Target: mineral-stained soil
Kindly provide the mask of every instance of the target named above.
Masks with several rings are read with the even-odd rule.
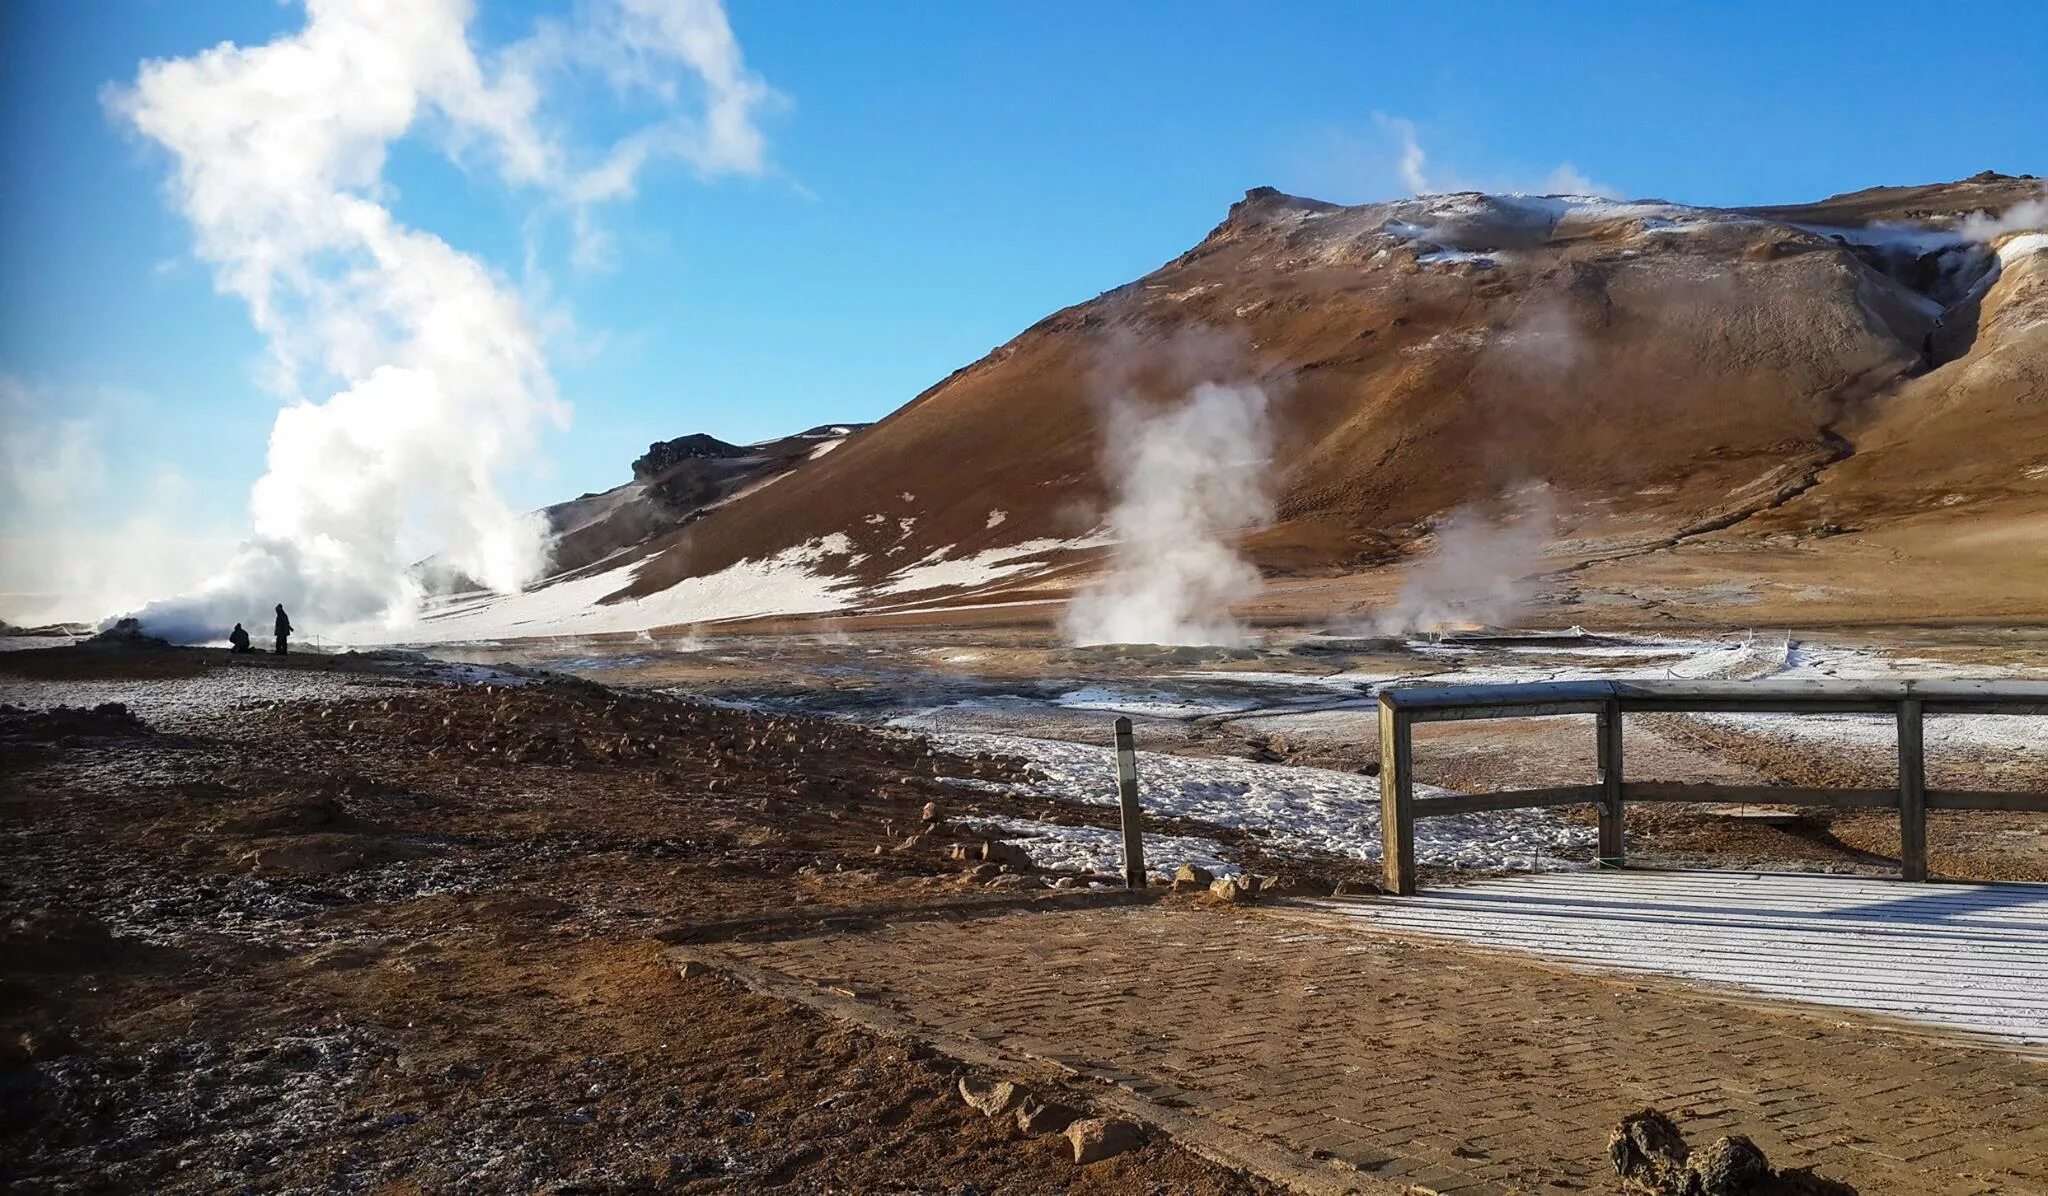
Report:
[[[1006,776],[1007,762],[936,755],[919,739],[803,717],[770,716],[566,681],[497,675],[456,685],[426,665],[53,649],[0,656],[0,690],[44,692],[53,679],[93,697],[133,690],[129,709],[0,714],[0,836],[8,866],[0,890],[0,1174],[18,1190],[622,1191],[645,1190],[1229,1192],[1265,1190],[1155,1137],[1136,1152],[1081,1168],[1058,1136],[1028,1138],[958,1101],[958,1065],[747,992],[714,974],[681,976],[658,938],[741,917],[906,901],[1018,900],[1051,878],[1012,868],[978,881],[944,819],[1002,799],[956,783]]]

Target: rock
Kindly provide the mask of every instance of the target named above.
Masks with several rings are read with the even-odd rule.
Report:
[[[76,1040],[65,1028],[53,1026],[25,1031],[19,1037],[19,1050],[22,1057],[35,1062],[44,1062],[73,1054],[79,1048]]]
[[[1172,888],[1174,892],[1193,891],[1198,892],[1211,886],[1215,879],[1212,873],[1206,869],[1190,863],[1184,863],[1174,874]]]
[[[904,839],[894,850],[899,853],[907,853],[919,851],[926,845],[926,837],[922,834],[914,834]]]
[[[1762,1151],[1743,1135],[1720,1138],[1690,1155],[1686,1165],[1685,1195],[1693,1196],[1761,1196],[1772,1179],[1771,1169]]]
[[[1040,877],[1008,872],[1004,872],[988,882],[988,887],[1009,890],[1033,890],[1045,888],[1045,883]]]
[[[1253,875],[1246,874],[1220,878],[1211,883],[1209,891],[1213,897],[1228,903],[1243,903],[1255,900],[1260,893],[1260,879]]]
[[[1033,865],[1028,852],[1016,845],[999,840],[986,840],[982,845],[982,856],[983,860],[1001,865],[1005,864],[1027,869]]]
[[[1046,1102],[1026,1095],[1017,1107],[1015,1119],[1019,1131],[1028,1136],[1061,1132],[1080,1117],[1080,1111],[1056,1102]]]
[[[1089,1164],[1116,1156],[1137,1148],[1142,1143],[1142,1132],[1135,1123],[1115,1118],[1090,1118],[1072,1122],[1066,1129],[1066,1135],[1073,1146],[1076,1164]]]
[[[962,1077],[957,1087],[964,1102],[990,1119],[999,1116],[1014,1108],[1024,1095],[1013,1082],[1001,1081],[987,1083],[976,1080],[971,1077]]]
[[[928,824],[937,824],[943,820],[944,811],[942,805],[936,801],[925,803],[922,809],[921,814],[922,821]]]
[[[1676,1195],[1690,1150],[1674,1123],[1659,1111],[1647,1108],[1623,1118],[1611,1131],[1608,1144],[1609,1158],[1622,1182],[1624,1191]]]

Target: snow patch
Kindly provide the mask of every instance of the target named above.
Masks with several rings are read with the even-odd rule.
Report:
[[[415,626],[400,634],[408,642],[432,642],[540,635],[603,634],[756,616],[826,612],[846,608],[853,599],[844,580],[816,572],[814,567],[828,557],[851,555],[852,543],[844,533],[834,533],[761,559],[741,561],[715,573],[689,578],[648,596],[607,603],[603,600],[632,585],[659,553],[625,566],[515,594],[449,604],[425,614]]]
[[[1033,864],[1041,868],[1096,873],[1120,876],[1123,868],[1122,832],[1103,828],[1069,826],[1027,819],[996,818],[973,820],[962,825],[1012,839],[1030,855]],[[1148,875],[1169,876],[1183,864],[1192,864],[1218,874],[1240,870],[1222,857],[1227,848],[1211,838],[1146,834],[1143,846]]]

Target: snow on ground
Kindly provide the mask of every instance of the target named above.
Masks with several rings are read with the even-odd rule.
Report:
[[[2009,267],[2023,258],[2037,253],[2048,252],[2048,233],[2028,233],[2011,238],[1998,247],[1997,253],[2002,266]]]
[[[844,534],[835,534],[784,550],[763,560],[743,560],[715,573],[686,579],[669,588],[644,597],[611,603],[600,601],[629,586],[658,554],[619,568],[556,583],[514,595],[495,596],[430,612],[402,636],[410,642],[437,642],[537,635],[575,635],[630,631],[751,616],[827,612],[845,608],[853,600],[844,580],[813,569],[826,557],[851,555],[852,545]]]
[[[874,588],[874,594],[892,595],[944,588],[964,588],[981,586],[1045,567],[1043,561],[1033,559],[1055,552],[1093,546],[1093,537],[1079,540],[1033,539],[955,559],[947,559],[948,550],[940,549],[918,562],[897,571],[890,579]]]
[[[1428,888],[1408,899],[1322,904],[1320,908],[1389,928],[1448,936],[1469,942],[1623,971],[1649,972],[1738,985],[1784,999],[1859,1010],[2031,1044],[2048,1044],[2048,885],[1943,883],[1938,885],[1835,876],[1727,873],[1577,872],[1492,879],[1458,887]]]
[[[1049,869],[1069,869],[1113,875],[1122,875],[1123,848],[1120,830],[1068,826],[1027,819],[1000,818],[976,820],[963,824],[973,829],[993,831],[1027,851],[1035,865]],[[1146,833],[1143,843],[1147,874],[1169,876],[1183,864],[1190,863],[1219,875],[1242,870],[1224,860],[1225,846],[1209,838]]]
[[[1261,703],[1245,698],[1196,697],[1161,691],[1135,692],[1102,686],[1088,686],[1061,694],[1054,699],[1055,704],[1068,709],[1109,711],[1122,714],[1168,719],[1181,719],[1246,711],[1257,708]]]
[[[1328,770],[1143,752],[1138,753],[1141,806],[1147,813],[1190,818],[1254,832],[1276,847],[1316,850],[1368,860],[1380,858],[1378,783],[1373,778]],[[1417,858],[1426,863],[1480,869],[1528,866],[1566,845],[1583,846],[1592,842],[1592,829],[1565,822],[1552,811],[1543,809],[1420,819],[1416,825]],[[944,709],[895,719],[892,724],[926,733],[935,749],[971,755],[982,752],[1023,758],[1030,765],[1032,781],[1017,790],[1098,804],[1117,803],[1112,748],[997,733],[948,730]],[[1442,792],[1419,785],[1418,795]]]
[[[41,710],[62,705],[89,707],[109,702],[123,703],[155,730],[182,733],[203,732],[224,712],[259,702],[282,702],[401,696],[414,692],[398,682],[408,679],[445,680],[440,662],[393,661],[391,684],[357,674],[261,667],[216,668],[188,677],[156,678],[32,680],[0,677],[0,703]]]

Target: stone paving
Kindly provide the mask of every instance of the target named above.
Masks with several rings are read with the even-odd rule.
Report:
[[[1180,1122],[1281,1152],[1338,1190],[1493,1193],[1613,1190],[1604,1147],[1610,1125],[1645,1105],[1669,1111],[1696,1145],[1726,1132],[1751,1136],[1778,1166],[1806,1166],[1871,1193],[2048,1193],[2048,1064],[2012,1053],[1928,1037],[1858,1015],[1798,1013],[1657,977],[1592,975],[1425,938],[1399,938],[1310,912],[1218,910],[1179,903],[897,920],[868,929],[724,943],[698,952],[806,988],[820,1007],[884,1011],[936,1045],[1043,1063],[1120,1086]]]

